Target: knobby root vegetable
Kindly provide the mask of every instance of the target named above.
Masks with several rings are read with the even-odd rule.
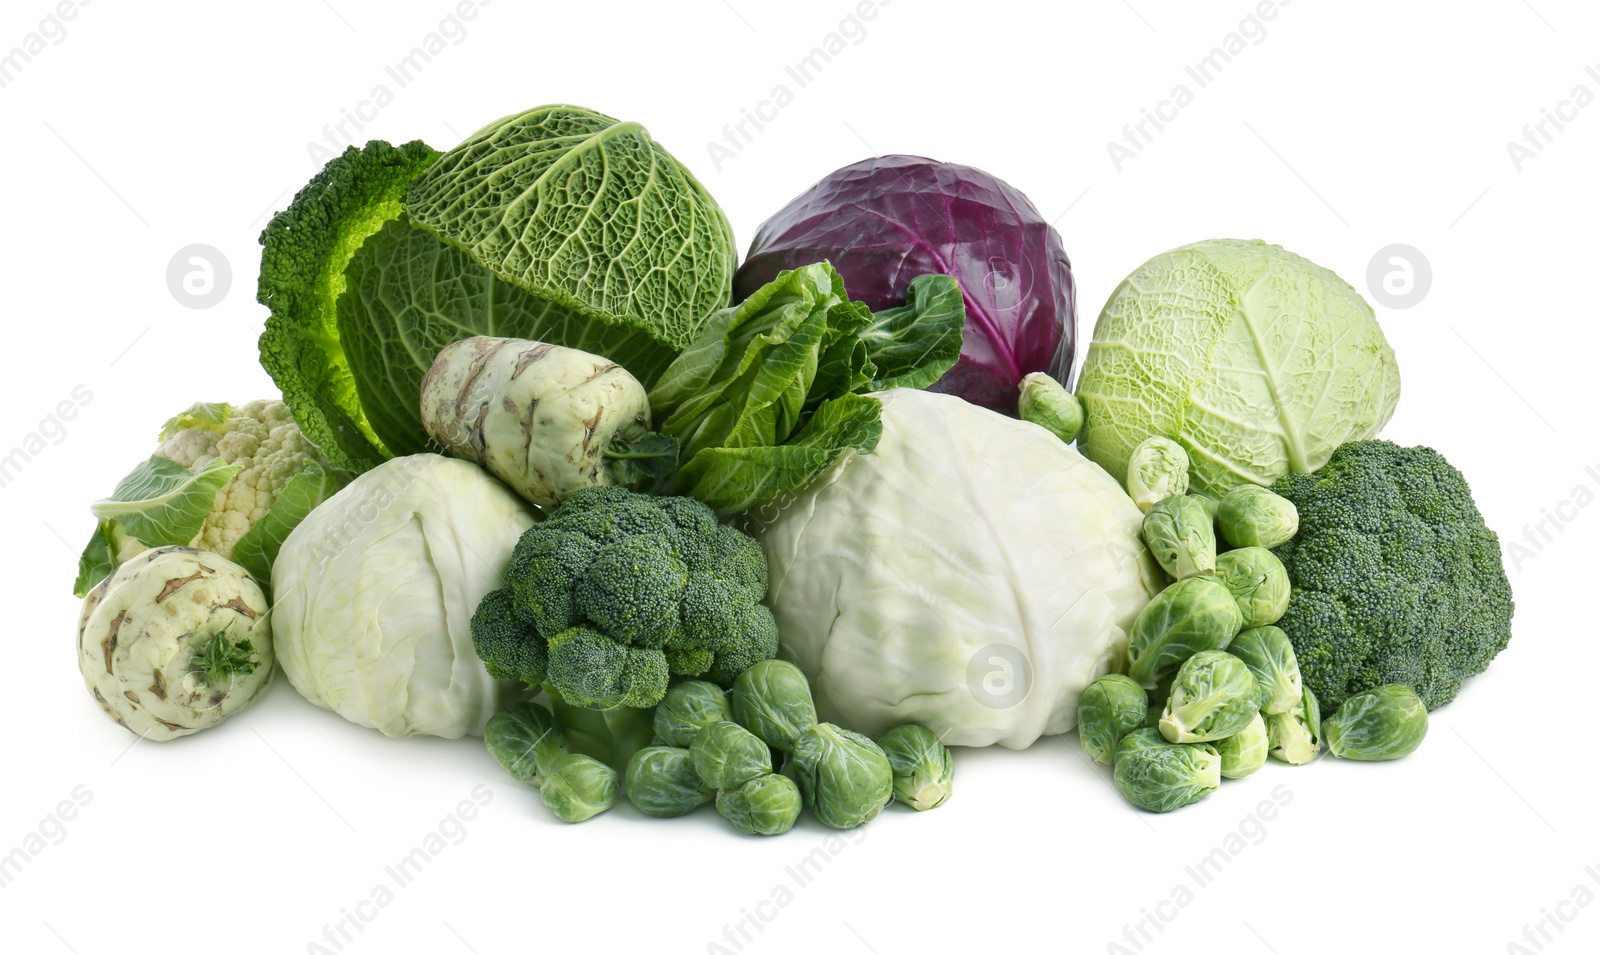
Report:
[[[78,629],[79,664],[89,690],[110,718],[144,738],[165,741],[209,728],[252,703],[269,684],[274,664],[267,598],[243,567],[214,554],[183,546],[169,546],[145,551],[123,564],[92,590],[84,603]]]
[[[630,484],[638,468],[635,445],[651,437],[649,406],[643,386],[622,366],[580,350],[525,340],[477,336],[444,347],[421,382],[421,414],[425,429],[450,455],[474,461],[538,507],[554,507],[574,491],[592,485]]]

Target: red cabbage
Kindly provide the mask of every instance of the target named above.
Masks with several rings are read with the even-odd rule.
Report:
[[[926,273],[944,273],[958,279],[967,315],[960,361],[928,390],[953,394],[980,405],[1015,414],[1020,379],[1031,372],[1044,371],[1066,384],[1072,363],[1074,343],[1074,290],[1070,264],[1059,236],[1024,195],[1006,183],[973,167],[902,154],[867,159],[837,170],[807,190],[761,226],[735,279],[735,298],[740,301],[784,271],[827,259],[844,278],[848,294],[875,312],[904,303],[910,280]]]

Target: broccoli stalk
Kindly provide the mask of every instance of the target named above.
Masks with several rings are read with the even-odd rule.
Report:
[[[527,530],[513,552],[505,587],[484,597],[472,621],[474,647],[492,675],[551,687],[570,705],[589,707],[651,707],[661,700],[672,677],[699,677],[728,686],[746,667],[777,654],[777,627],[770,611],[762,602],[767,589],[767,564],[759,543],[738,530],[719,524],[709,506],[688,497],[654,497],[610,485],[578,489],[546,520]]]
[[[1452,701],[1466,679],[1484,670],[1509,640],[1513,601],[1497,535],[1486,526],[1463,476],[1438,453],[1425,447],[1404,448],[1385,441],[1364,441],[1342,445],[1316,474],[1294,474],[1279,481],[1272,489],[1297,507],[1300,519],[1298,535],[1275,550],[1289,574],[1293,589],[1287,612],[1278,625],[1292,641],[1304,682],[1328,710],[1336,710],[1352,695],[1387,684],[1411,685],[1430,710]]]

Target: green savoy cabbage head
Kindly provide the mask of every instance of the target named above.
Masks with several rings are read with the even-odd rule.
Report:
[[[1140,266],[1115,290],[1100,316],[1077,389],[1087,417],[1078,443],[1084,454],[1124,481],[1131,452],[1150,436],[1164,436],[1177,441],[1191,456],[1191,490],[1215,497],[1246,483],[1266,485],[1290,472],[1309,473],[1322,467],[1340,444],[1374,437],[1391,417],[1401,392],[1397,362],[1367,302],[1336,274],[1282,248],[1259,241],[1220,239],[1196,243],[1163,253]]]

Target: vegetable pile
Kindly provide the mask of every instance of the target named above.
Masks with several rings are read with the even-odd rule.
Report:
[[[1130,804],[1152,813],[1181,809],[1273,762],[1401,759],[1419,750],[1431,717],[1509,643],[1513,604],[1498,545],[1462,476],[1438,453],[1377,438],[1399,403],[1399,367],[1370,306],[1335,274],[1276,246],[1227,238],[1158,254],[1119,285],[1101,314],[1074,390],[1074,279],[1061,239],[1019,190],[976,168],[908,156],[870,158],[829,174],[765,222],[741,265],[727,218],[701,183],[639,124],[560,104],[496,120],[451,150],[373,142],[332,159],[262,233],[260,360],[283,400],[196,404],[161,427],[154,453],[90,508],[95,522],[76,574],[78,664],[90,694],[113,721],[158,741],[214,727],[261,696],[278,668],[310,703],[389,736],[473,736],[560,821],[582,822],[623,803],[647,818],[681,817],[709,804],[742,835],[866,825],[894,801],[921,813],[950,799],[953,746],[1025,747],[1070,730]]]

